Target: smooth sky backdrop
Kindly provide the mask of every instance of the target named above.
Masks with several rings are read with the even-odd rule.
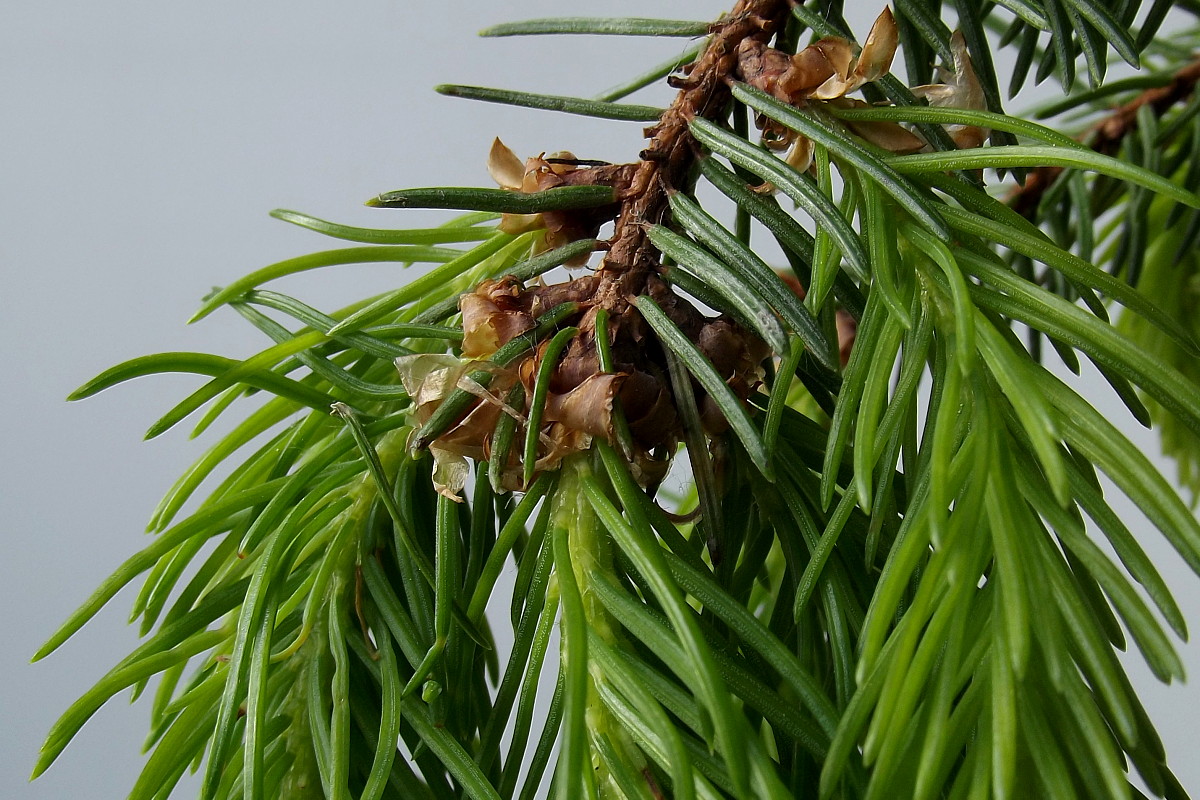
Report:
[[[392,0],[184,3],[143,0],[65,1],[7,5],[0,28],[0,366],[0,502],[4,523],[0,547],[0,796],[8,798],[122,798],[140,770],[148,706],[113,700],[96,715],[45,777],[26,783],[40,743],[56,716],[137,643],[124,618],[137,590],[126,590],[60,651],[34,666],[27,659],[60,622],[121,562],[148,542],[142,530],[158,498],[213,437],[189,441],[186,424],[149,443],[141,442],[146,426],[200,383],[190,375],[145,378],[74,405],[63,400],[77,385],[118,361],[155,351],[207,351],[240,358],[265,346],[264,338],[227,308],[191,328],[183,325],[207,290],[268,263],[337,244],[267,217],[270,208],[285,207],[352,224],[405,227],[437,221],[435,216],[363,208],[362,201],[384,190],[423,185],[489,185],[484,163],[491,137],[499,135],[521,156],[560,149],[615,162],[633,160],[642,144],[638,123],[606,122],[439,97],[430,88],[443,81],[589,96],[678,52],[686,41],[567,37],[477,40],[473,32],[497,21],[574,13],[712,19],[727,6],[718,0],[493,3],[475,0],[451,3]],[[1200,791],[1200,765],[1190,756],[1200,684],[1163,689],[1133,657],[1127,660],[1185,786]],[[297,276],[282,287],[321,308],[332,308],[406,280],[392,264]],[[1161,557],[1186,615],[1200,621],[1198,582],[1154,535],[1147,548]],[[860,3],[854,29],[862,37],[882,5]],[[1192,645],[1183,652],[1192,673],[1200,673],[1200,649]],[[671,93],[638,95],[639,102],[665,103]],[[1155,453],[1153,436],[1137,439]]]

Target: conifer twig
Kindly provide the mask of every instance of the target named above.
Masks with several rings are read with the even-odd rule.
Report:
[[[1176,104],[1192,96],[1200,79],[1200,56],[1175,73],[1168,84],[1144,90],[1133,99],[1115,109],[1088,129],[1079,139],[1098,153],[1111,156],[1117,153],[1123,140],[1138,129],[1138,111],[1148,105],[1156,117],[1160,117]],[[1042,197],[1057,180],[1065,168],[1057,166],[1044,166],[1032,169],[1023,184],[1012,191],[1007,200],[1009,206],[1028,219],[1033,219]]]
[[[736,69],[738,45],[745,39],[768,40],[781,25],[789,10],[789,5],[781,0],[739,0],[731,13],[713,26],[710,42],[701,55],[687,70],[687,75],[674,81],[681,91],[656,124],[646,131],[651,143],[643,150],[632,185],[624,195],[608,250],[600,270],[609,293],[615,294],[602,304],[612,308],[620,307],[619,298],[639,293],[647,277],[659,265],[659,251],[648,240],[647,225],[661,222],[668,211],[668,195],[671,190],[681,185],[695,157],[695,143],[688,129],[689,122],[696,117],[715,119],[724,114],[730,95],[726,79]]]

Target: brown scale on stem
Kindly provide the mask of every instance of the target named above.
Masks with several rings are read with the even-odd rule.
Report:
[[[744,41],[768,42],[790,12],[788,4],[779,0],[740,0],[730,14],[714,26],[709,44],[681,81],[679,94],[657,123],[645,132],[651,141],[641,154],[642,158],[628,196],[624,198],[607,254],[599,270],[606,279],[606,289],[622,298],[640,293],[641,284],[660,264],[659,253],[646,238],[645,225],[664,221],[667,213],[669,191],[684,184],[686,175],[696,156],[696,144],[687,127],[695,117],[715,119],[723,115],[730,96],[728,81],[738,67],[738,51]]]
[[[674,83],[680,90],[672,105],[645,134],[650,140],[637,164],[613,165],[581,160],[566,152],[521,161],[497,141],[489,158],[489,170],[502,188],[531,193],[561,185],[613,185],[617,203],[598,209],[544,213],[530,216],[505,215],[499,227],[509,233],[545,228],[545,247],[594,236],[604,222],[614,221],[613,237],[596,248],[606,252],[594,274],[550,286],[522,286],[510,278],[487,281],[460,299],[464,330],[463,357],[475,360],[473,369],[505,343],[535,327],[539,315],[567,300],[578,303],[581,311],[561,324],[579,328],[553,371],[539,433],[537,470],[556,468],[566,454],[586,447],[595,436],[616,443],[617,420],[622,417],[632,440],[630,456],[634,473],[645,485],[661,480],[682,430],[660,344],[630,300],[648,294],[709,359],[728,384],[744,399],[760,381],[768,349],[757,337],[726,318],[708,319],[660,278],[661,255],[648,239],[646,226],[667,221],[669,192],[684,186],[699,149],[688,127],[695,117],[721,118],[731,98],[728,83],[737,70],[739,51],[748,40],[765,45],[788,17],[787,0],[740,0],[730,14],[712,26],[709,45]],[[465,458],[493,458],[491,438],[502,413],[524,419],[547,345],[545,341],[522,359],[495,374],[488,388],[464,386],[464,365],[406,362],[402,367],[406,386],[417,402],[419,416],[427,416],[450,392],[465,388],[481,398],[467,413],[431,444],[442,478],[434,477],[440,492],[456,499],[465,477]],[[711,436],[724,431],[727,422],[697,384],[695,391],[705,429]],[[612,357],[612,372],[601,372],[597,334],[598,312],[607,311],[607,345]],[[522,466],[514,446],[504,470],[505,488],[520,488]],[[502,401],[523,386],[525,405],[519,410]]]
[[[485,282],[459,300],[463,316],[463,357],[482,361],[514,338],[535,328],[538,316],[565,302],[578,303],[580,310],[560,324],[579,329],[561,355],[550,379],[539,434],[536,470],[556,469],[567,454],[586,448],[595,437],[617,444],[617,407],[631,436],[629,457],[636,477],[647,485],[662,480],[681,431],[663,355],[656,338],[631,303],[615,314],[597,302],[597,289],[604,284],[601,275],[588,275],[565,283],[524,287],[510,277]],[[543,342],[525,357],[495,373],[488,387],[471,386],[465,376],[477,361],[463,363],[449,356],[417,355],[398,359],[404,381],[417,404],[419,417],[426,420],[451,391],[464,388],[481,398],[468,412],[430,445],[440,468],[435,482],[442,493],[456,497],[465,479],[465,459],[493,459],[491,438],[502,413],[514,416],[524,425],[548,342]],[[656,275],[647,275],[643,290],[699,348],[738,395],[745,398],[762,378],[761,362],[770,354],[762,342],[726,318],[707,319]],[[694,386],[703,426],[711,436],[724,432],[727,422],[710,398]],[[522,489],[523,466],[516,447],[509,454],[504,471],[504,489]],[[607,331],[612,371],[602,372],[597,337],[599,311],[608,311]],[[516,386],[525,400],[517,409],[503,401]]]
[[[612,186],[616,202],[594,209],[504,215],[499,228],[510,234],[542,229],[542,249],[594,237],[605,222],[614,222],[612,238],[596,247],[605,253],[594,274],[553,285],[524,286],[509,278],[485,282],[460,299],[464,332],[462,354],[469,364],[444,356],[413,357],[402,366],[405,383],[426,420],[451,391],[466,391],[480,398],[429,446],[439,460],[438,490],[455,498],[466,477],[466,458],[495,459],[492,437],[503,414],[526,426],[548,341],[492,375],[487,388],[464,378],[509,341],[535,328],[542,313],[569,301],[580,310],[560,324],[578,329],[552,370],[538,431],[535,471],[556,468],[566,454],[586,448],[596,436],[621,445],[637,477],[647,486],[660,480],[683,433],[662,346],[630,300],[648,295],[698,348],[738,397],[745,399],[762,380],[762,364],[771,352],[758,337],[727,317],[706,318],[663,279],[661,255],[648,238],[648,227],[668,223],[670,193],[688,189],[689,174],[700,152],[688,126],[695,118],[724,119],[731,100],[730,83],[741,80],[795,106],[861,107],[867,104],[846,96],[888,72],[899,40],[892,12],[884,8],[861,48],[841,37],[824,37],[792,55],[769,47],[791,10],[786,0],[740,0],[729,15],[712,26],[709,43],[699,58],[669,82],[680,91],[668,109],[645,133],[649,141],[638,163],[617,165],[578,159],[571,153],[540,154],[523,162],[497,139],[488,157],[489,172],[501,187],[528,194],[568,185]],[[983,108],[982,92],[960,33],[951,37],[952,63],[938,71],[942,82],[912,89],[935,106]],[[911,152],[927,147],[922,139],[894,122],[846,122],[852,132],[893,152]],[[760,117],[764,144],[793,148],[786,161],[802,171],[811,165],[813,146],[807,139]],[[710,437],[723,433],[728,424],[712,399],[693,383],[701,424]],[[520,488],[527,471],[518,448],[512,448],[501,474],[505,488]],[[988,132],[966,125],[946,127],[960,147],[980,146]],[[605,311],[611,370],[600,370],[599,312]],[[844,360],[855,335],[849,315],[840,315],[839,332]]]

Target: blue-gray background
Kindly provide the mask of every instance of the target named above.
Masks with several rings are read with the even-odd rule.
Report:
[[[123,560],[146,543],[142,530],[156,500],[206,443],[187,440],[184,426],[148,444],[141,441],[146,426],[198,383],[180,375],[142,379],[80,404],[63,402],[73,388],[115,362],[152,351],[193,350],[243,357],[264,345],[260,336],[227,309],[188,329],[183,324],[205,292],[261,265],[331,245],[317,236],[266,218],[279,205],[358,225],[407,225],[419,217],[361,207],[363,200],[385,189],[434,184],[488,185],[483,163],[492,136],[500,135],[520,155],[560,149],[614,161],[633,160],[641,144],[637,124],[587,121],[549,113],[470,104],[431,93],[436,82],[476,83],[587,96],[681,49],[684,42],[579,37],[475,40],[473,31],[502,20],[574,13],[712,19],[727,6],[722,0],[566,4],[532,0],[506,8],[479,0],[451,4],[372,0],[338,4],[308,0],[189,3],[70,0],[6,6],[0,27],[0,388],[0,504],[4,521],[0,560],[0,796],[25,798],[124,797],[140,767],[146,708],[115,699],[88,724],[50,772],[33,784],[26,782],[42,737],[58,714],[136,643],[123,618],[134,593],[127,590],[61,650],[35,666],[27,663],[36,646]],[[1190,757],[1199,685],[1163,688],[1131,657],[1130,668],[1185,786],[1200,790],[1200,764]],[[326,309],[403,280],[395,264],[296,278],[286,288]],[[1155,536],[1146,544],[1163,563],[1187,615],[1200,621],[1198,582]],[[881,5],[861,4],[854,29],[862,36]],[[1200,672],[1200,648],[1183,650],[1192,673]],[[1128,425],[1149,452],[1158,445]]]

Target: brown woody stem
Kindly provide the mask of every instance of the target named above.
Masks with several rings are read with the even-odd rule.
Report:
[[[1098,153],[1111,156],[1117,153],[1123,140],[1137,129],[1137,116],[1141,108],[1149,106],[1155,115],[1160,117],[1176,104],[1192,96],[1200,79],[1200,57],[1175,74],[1170,82],[1163,86],[1145,90],[1132,100],[1117,108],[1090,128],[1080,139]],[[1033,220],[1043,196],[1063,172],[1063,167],[1038,167],[1030,172],[1024,184],[1013,191],[1007,199],[1008,205],[1027,218]]]
[[[667,212],[669,191],[682,186],[696,157],[696,145],[687,126],[697,116],[712,119],[722,117],[731,98],[726,80],[736,69],[738,45],[746,39],[769,40],[784,22],[790,9],[786,0],[739,0],[731,13],[713,26],[710,42],[701,55],[690,67],[685,78],[677,83],[682,89],[657,123],[646,132],[651,141],[643,151],[631,186],[623,196],[613,235],[600,270],[605,285],[597,297],[598,304],[610,308],[621,308],[625,297],[641,293],[647,279],[659,267],[660,253],[647,239],[646,225],[663,221]]]

